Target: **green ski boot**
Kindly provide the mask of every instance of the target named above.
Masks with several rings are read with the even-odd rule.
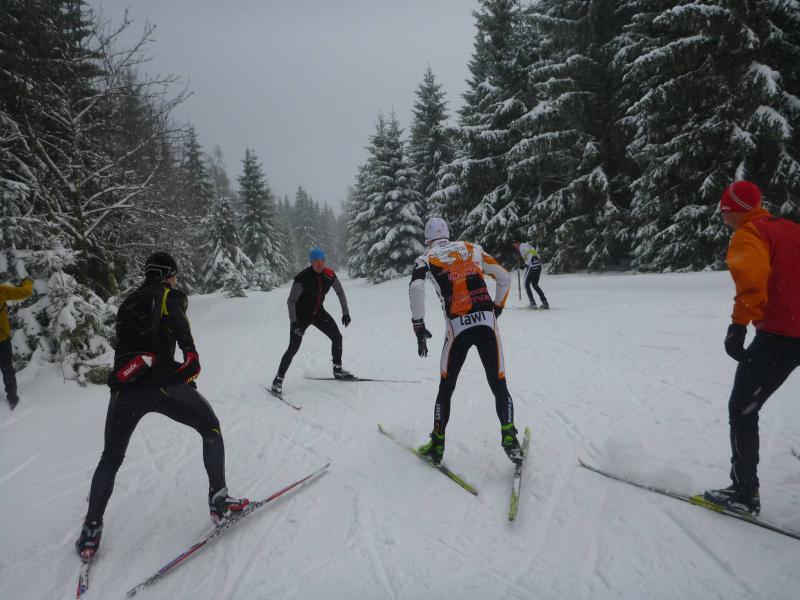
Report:
[[[517,437],[517,432],[515,424],[511,423],[506,425],[501,426],[501,443],[504,450],[510,460],[516,464],[521,463],[524,457]]]
[[[445,446],[445,433],[439,434],[435,432],[431,432],[429,441],[425,444],[419,447],[417,451],[418,455],[429,458],[432,461],[437,464],[441,462]]]

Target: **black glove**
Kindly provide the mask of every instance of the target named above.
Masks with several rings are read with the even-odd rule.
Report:
[[[413,330],[417,338],[418,348],[418,355],[421,357],[426,357],[428,353],[427,344],[426,340],[432,337],[432,335],[426,328],[423,319],[412,319]]]
[[[493,309],[495,317],[495,318],[499,318],[501,315],[503,311],[503,307],[502,306],[494,305]]]
[[[342,323],[346,328],[351,322],[351,318],[349,314],[343,314],[342,319]]]
[[[299,325],[298,322],[294,322],[290,323],[290,332],[295,335],[301,337],[303,337],[304,333],[304,328]]]
[[[745,325],[732,323],[728,328],[724,343],[726,353],[732,358],[737,361],[743,360],[746,356],[744,345],[747,329]]]

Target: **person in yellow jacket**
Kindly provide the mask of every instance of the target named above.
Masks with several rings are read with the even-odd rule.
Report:
[[[16,379],[13,364],[10,327],[7,302],[24,299],[30,296],[33,290],[31,280],[25,279],[20,286],[15,286],[0,284],[0,365],[7,399],[12,410],[16,407],[19,401]]]

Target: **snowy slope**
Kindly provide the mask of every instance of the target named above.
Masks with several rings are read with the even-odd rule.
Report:
[[[647,481],[689,491],[726,484],[728,463],[726,404],[735,365],[721,349],[733,287],[726,272],[672,275],[544,277],[542,284],[554,307],[549,313],[507,309],[500,321],[517,425],[533,427],[532,457],[527,465],[518,522],[508,524],[506,514],[512,466],[501,451],[494,405],[475,352],[469,356],[454,397],[445,461],[479,488],[479,497],[471,496],[376,432],[379,421],[410,444],[424,441],[431,426],[443,324],[430,288],[427,323],[434,334],[428,359],[417,358],[404,280],[373,286],[360,281],[345,282],[354,322],[345,332],[345,366],[364,376],[421,380],[417,384],[337,383],[301,379],[330,374],[329,345],[322,335],[311,329],[285,381],[286,398],[303,406],[299,413],[270,397],[260,385],[270,382],[288,338],[285,288],[236,300],[213,296],[192,298],[189,310],[203,366],[199,386],[220,416],[226,443],[229,487],[234,494],[262,497],[331,460],[331,473],[231,531],[141,597],[148,598],[246,599],[457,598],[462,599],[704,598],[795,598],[800,585],[800,542],[602,478],[577,466],[577,457]],[[90,479],[102,447],[107,389],[64,383],[56,367],[21,374],[22,403],[15,413],[0,405],[0,599],[72,598],[79,563],[72,546],[85,510]],[[107,512],[104,539],[88,598],[118,598],[209,529],[199,436],[159,415],[148,415],[135,433]],[[794,374],[761,412],[763,517],[800,530],[800,463],[789,454],[791,444],[800,445],[800,375]],[[330,297],[327,306],[338,319],[337,299]]]

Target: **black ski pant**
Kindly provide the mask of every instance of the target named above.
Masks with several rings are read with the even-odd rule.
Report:
[[[17,391],[17,385],[13,363],[12,347],[10,338],[0,342],[0,370],[2,370],[2,375],[6,394],[9,395]]]
[[[758,331],[754,340],[747,349],[746,355],[737,368],[729,403],[730,440],[732,453],[730,477],[733,483],[749,491],[758,490],[757,466],[759,461],[759,411],[772,394],[780,387],[790,374],[800,363],[800,338],[789,337]]]
[[[495,399],[496,412],[501,425],[513,423],[514,419],[513,402],[506,385],[501,345],[494,328],[486,325],[481,325],[464,330],[453,338],[449,334],[444,347],[441,365],[442,369],[440,383],[434,409],[434,432],[444,433],[450,416],[451,400],[460,371],[471,347],[475,346],[483,365],[487,380]]]
[[[525,283],[525,288],[530,302],[535,304],[532,288],[536,291],[542,304],[547,304],[547,300],[542,290],[538,284],[541,273],[541,268],[529,268],[526,270]]]
[[[332,344],[332,360],[334,364],[341,365],[342,357],[343,339],[339,329],[333,317],[326,310],[321,310],[319,314],[311,321],[299,321],[294,324],[290,324],[290,340],[289,345],[281,360],[278,372],[278,377],[284,377],[295,355],[300,347],[302,341],[303,335],[309,326],[313,325],[329,338]],[[302,333],[298,334],[295,329],[300,329]]]
[[[140,419],[150,412],[160,413],[180,423],[193,428],[202,436],[204,465],[209,479],[209,495],[225,487],[225,470],[224,447],[219,421],[206,399],[193,387],[183,382],[160,387],[153,385],[144,385],[112,391],[105,427],[105,443],[101,458],[92,479],[87,520],[97,520],[101,522],[108,502],[112,493],[116,474],[122,463],[130,439]]]

